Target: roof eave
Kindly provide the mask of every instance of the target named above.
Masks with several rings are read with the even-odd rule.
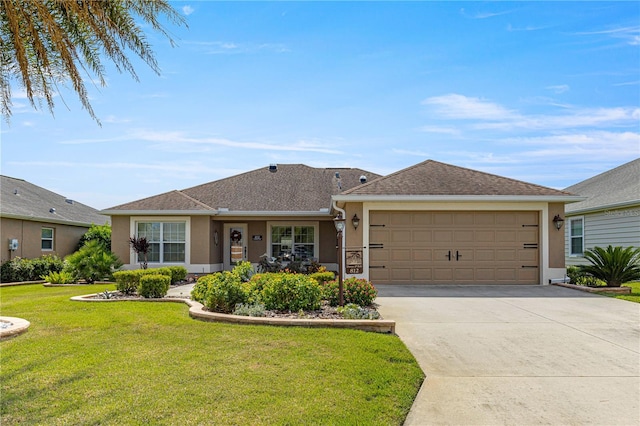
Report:
[[[614,209],[618,209],[638,205],[640,205],[640,200],[633,200],[619,203],[615,203],[606,205],[602,205],[573,210],[566,211],[566,215],[575,215],[596,212],[601,211],[605,211]]]
[[[89,227],[93,224],[97,224],[94,222],[81,222],[69,220],[53,217],[40,217],[24,215],[10,214],[4,213],[0,213],[0,218],[4,218],[22,220],[26,220],[35,222],[46,223],[51,223],[65,225],[85,227]]]
[[[554,196],[550,195],[366,195],[348,194],[346,195],[336,195],[332,197],[333,200],[341,202],[374,202],[378,201],[395,202],[560,202],[571,203],[585,200],[586,197],[567,195],[558,195]]]
[[[110,209],[100,210],[100,214],[111,216],[199,216],[197,215],[208,216],[216,215],[219,213],[215,210],[130,210]]]

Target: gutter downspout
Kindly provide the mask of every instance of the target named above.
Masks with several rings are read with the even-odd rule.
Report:
[[[342,265],[341,271],[339,271],[339,272],[343,278],[344,276],[345,267],[344,256],[344,249],[346,246],[346,232],[342,232],[342,242],[343,252],[339,253],[343,260],[338,264]],[[338,207],[337,202],[333,199],[332,204],[333,209],[337,210],[342,216],[342,217],[346,219],[346,211],[343,209]],[[345,225],[345,229],[346,231],[346,227]]]

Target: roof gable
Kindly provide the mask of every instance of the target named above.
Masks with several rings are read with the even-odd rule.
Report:
[[[566,213],[600,209],[610,207],[636,204],[640,204],[640,158],[634,160],[573,185],[565,189],[565,190],[588,198],[583,201],[572,204],[566,206]]]
[[[73,200],[68,199],[58,194],[23,180],[6,176],[1,176],[0,191],[0,216],[49,222],[87,225],[96,224],[101,225],[108,222],[108,217],[100,214],[96,209]]]
[[[567,196],[572,194],[562,191],[513,179],[430,160],[426,161],[372,181],[344,192],[343,195],[404,196],[485,196],[490,195],[503,196]]]

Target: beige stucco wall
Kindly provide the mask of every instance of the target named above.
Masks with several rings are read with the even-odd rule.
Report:
[[[565,237],[564,228],[557,230],[553,221],[553,219],[557,214],[564,218],[564,203],[549,203],[549,208],[547,218],[549,224],[548,234],[549,256],[549,268],[565,268]]]
[[[319,224],[319,263],[328,263],[332,264],[337,262],[337,245],[335,225],[334,225],[333,221],[321,221]]]
[[[211,232],[210,237],[210,244],[209,263],[213,265],[216,264],[222,264],[223,260],[222,254],[223,236],[223,223],[219,221],[211,220],[210,231]],[[218,241],[217,245],[215,244],[216,236]]]
[[[191,264],[209,264],[210,254],[210,247],[212,243],[211,238],[211,225],[210,216],[192,216],[190,221],[191,225],[191,234],[190,243],[191,249],[190,254]]]
[[[260,261],[260,257],[267,252],[267,228],[266,221],[253,221],[248,223],[248,234],[247,239],[248,261],[256,263]],[[262,236],[262,240],[258,241],[253,241],[253,236]]]
[[[346,218],[345,230],[346,246],[348,248],[362,248],[363,244],[363,222],[363,203],[349,203],[345,206]],[[360,220],[360,224],[357,229],[354,228],[352,220],[356,213]]]
[[[125,264],[129,264],[130,260],[130,253],[129,238],[133,235],[130,235],[130,216],[111,216],[112,230],[112,252],[117,255],[120,260]]]
[[[88,227],[76,226],[43,222],[39,222],[19,219],[0,218],[0,230],[1,258],[2,262],[9,260],[16,257],[29,258],[35,258],[47,254],[54,254],[60,257],[64,257],[74,252],[82,235],[88,230]],[[51,228],[54,230],[54,245],[53,250],[42,250],[41,245],[42,227]],[[11,252],[9,249],[9,239],[18,238],[19,245],[18,250]]]

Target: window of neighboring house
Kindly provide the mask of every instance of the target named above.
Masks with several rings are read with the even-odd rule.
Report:
[[[289,260],[293,255],[293,259],[303,261],[315,258],[316,245],[315,244],[316,239],[314,226],[301,226],[275,225],[271,227],[271,256],[275,257],[279,257]]]
[[[570,220],[570,225],[569,230],[570,234],[569,238],[570,244],[570,255],[575,256],[579,256],[583,255],[584,251],[584,218],[574,218]]]
[[[150,245],[150,249],[146,259],[150,263],[185,263],[186,233],[186,222],[137,222],[136,227],[137,238],[146,237]],[[138,263],[142,260],[138,258]]]
[[[53,250],[54,244],[54,232],[53,228],[44,228],[44,226],[41,230],[41,249],[49,251],[49,250]]]

